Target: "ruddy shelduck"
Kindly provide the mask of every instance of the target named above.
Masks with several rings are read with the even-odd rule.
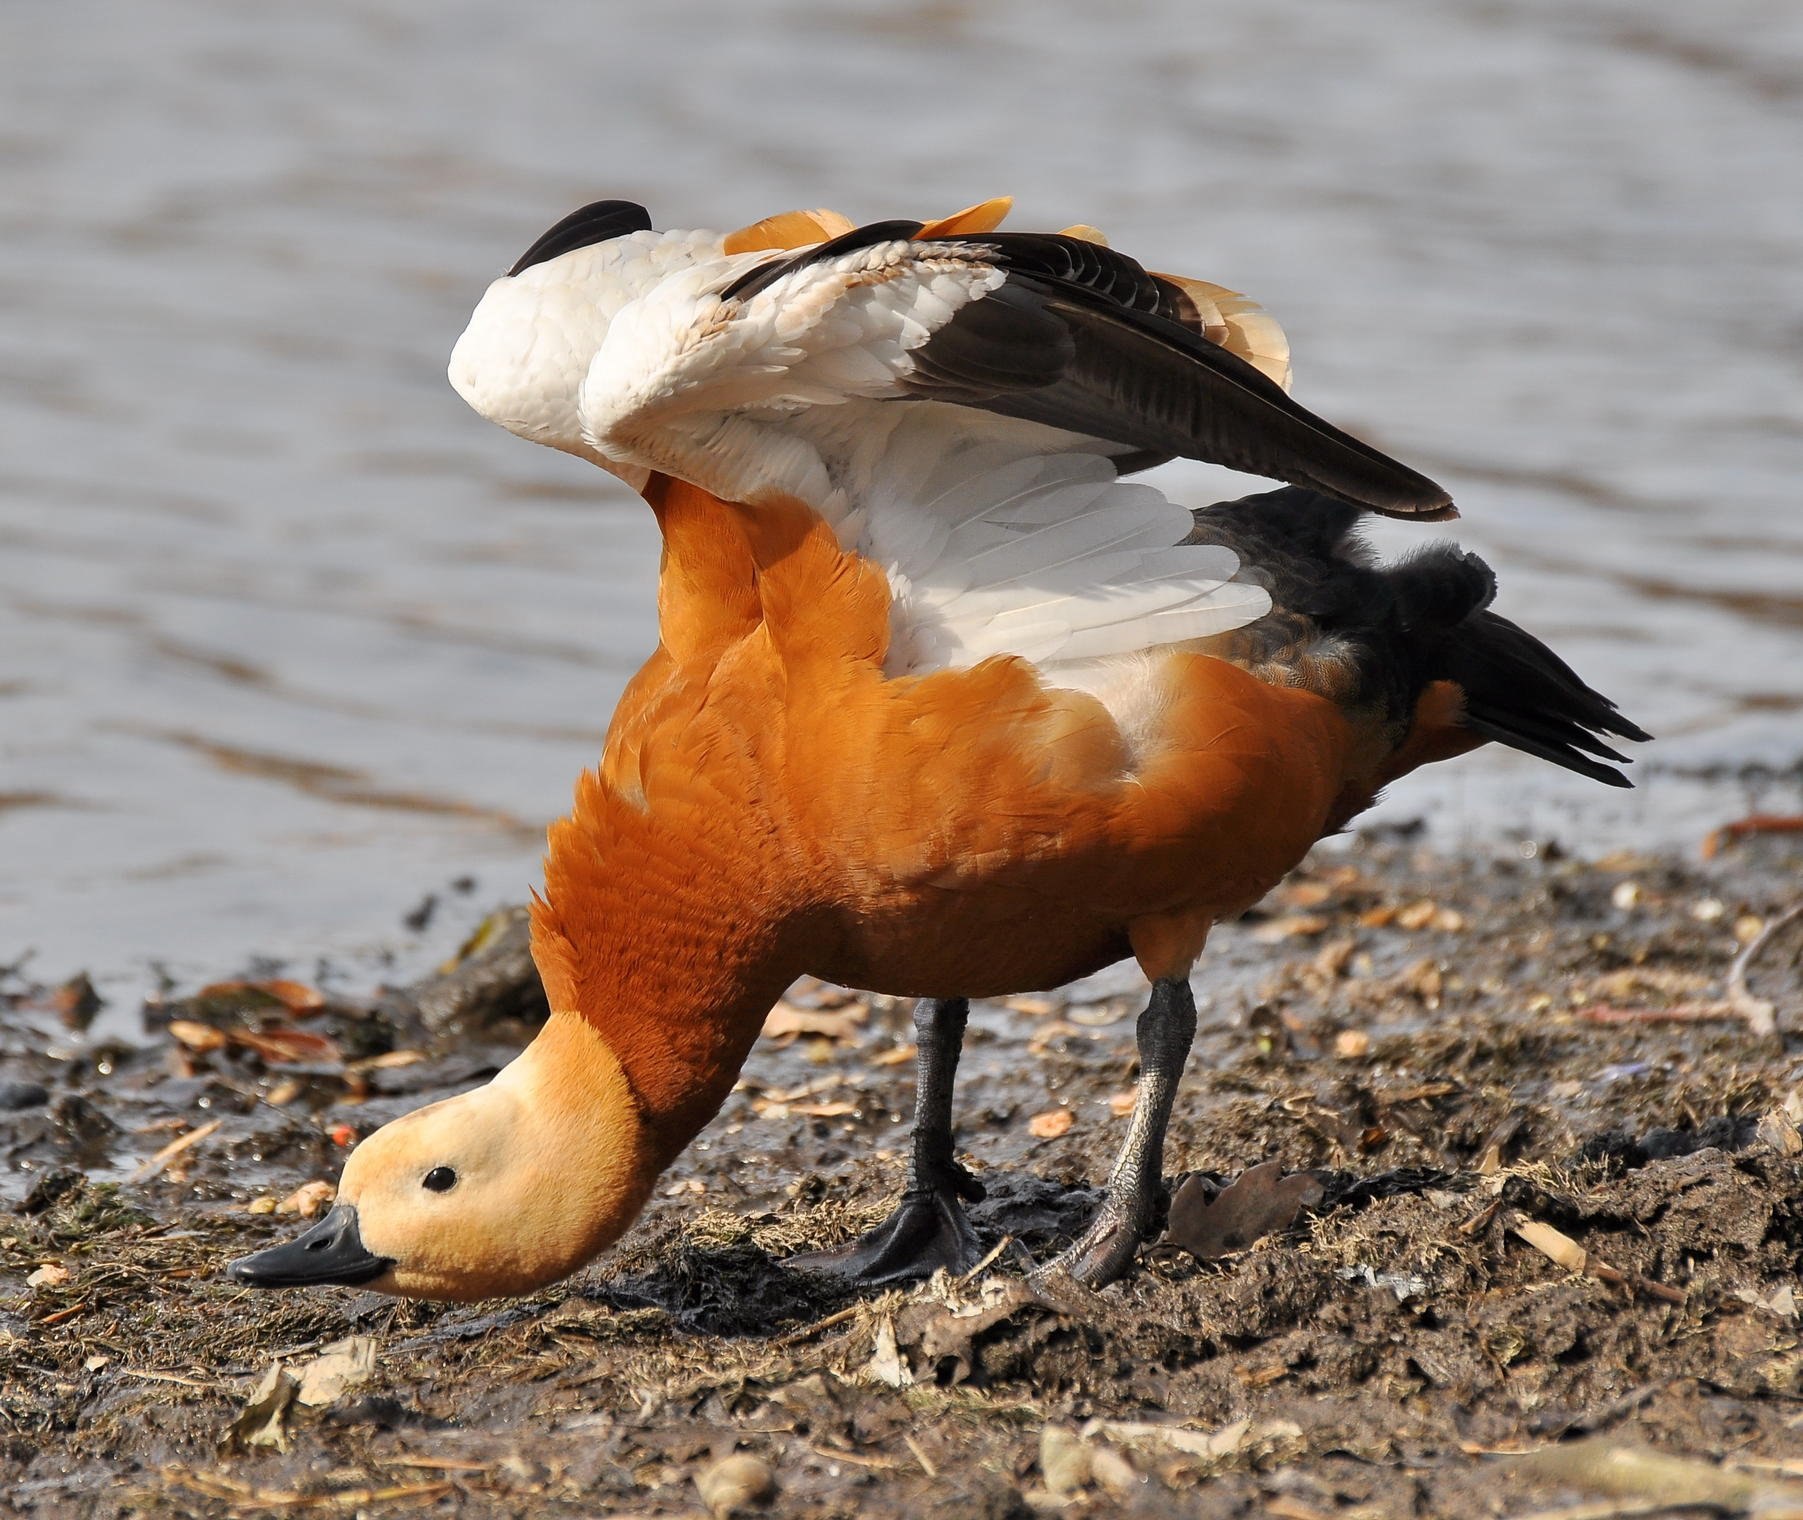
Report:
[[[1138,1026],[1138,1096],[1100,1211],[1048,1270],[1096,1287],[1122,1274],[1161,1221],[1163,1136],[1196,1023],[1189,978],[1212,925],[1255,904],[1307,851],[1409,770],[1495,740],[1610,784],[1626,784],[1600,734],[1646,737],[1536,639],[1488,609],[1495,580],[1483,562],[1442,542],[1380,567],[1355,534],[1363,512],[1434,520],[1456,515],[1444,490],[1290,400],[1288,346],[1273,320],[1234,291],[1146,270],[1079,226],[1054,235],[997,232],[1005,201],[923,225],[791,212],[732,234],[653,231],[642,207],[603,201],[565,218],[486,291],[452,356],[451,382],[476,410],[520,435],[593,461],[641,490],[663,530],[659,647],[618,702],[598,769],[578,780],[573,812],[552,827],[532,941],[552,1012],[538,1038],[489,1084],[383,1126],[348,1158],[334,1209],[301,1238],[232,1264],[246,1284],[358,1283],[398,1294],[453,1300],[531,1291],[577,1269],[622,1235],[665,1168],[721,1107],[774,1000],[801,974],[919,1000],[917,1117],[908,1187],[893,1217],[862,1240],[810,1264],[875,1283],[973,1263],[979,1248],[963,1206],[981,1187],[953,1156],[951,1091],[970,998],[1054,987],[1131,954],[1153,986]],[[1191,511],[1125,475],[1175,455],[1210,460],[1289,483],[1283,489]]]

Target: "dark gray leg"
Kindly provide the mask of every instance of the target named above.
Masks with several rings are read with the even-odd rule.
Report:
[[[1165,1135],[1177,1088],[1196,1030],[1196,1013],[1188,980],[1165,979],[1155,982],[1150,1001],[1137,1022],[1136,1035],[1141,1068],[1129,1131],[1108,1180],[1106,1198],[1083,1233],[1058,1257],[1041,1269],[1042,1276],[1063,1272],[1092,1288],[1099,1288],[1121,1276],[1131,1264],[1138,1248],[1160,1226],[1166,1205],[1162,1175]]]
[[[908,1186],[895,1212],[875,1229],[847,1247],[797,1256],[789,1264],[847,1277],[872,1285],[926,1276],[941,1267],[956,1273],[970,1269],[980,1257],[978,1242],[960,1201],[982,1199],[982,1185],[954,1159],[952,1127],[952,1098],[957,1066],[968,1018],[966,999],[921,1000],[913,1012],[917,1038],[917,1093]]]

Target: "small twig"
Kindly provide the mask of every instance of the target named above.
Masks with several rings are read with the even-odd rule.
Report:
[[[1511,1520],[1629,1520],[1633,1517],[1648,1515],[1670,1514],[1671,1507],[1662,1499],[1640,1498],[1636,1499],[1595,1501],[1553,1509],[1538,1510],[1509,1518]]]
[[[827,1316],[803,1328],[777,1338],[769,1343],[773,1348],[783,1348],[797,1344],[810,1338],[822,1331],[853,1318],[860,1310],[862,1304],[855,1304]]]
[[[926,1474],[931,1479],[935,1479],[940,1475],[937,1466],[928,1457],[920,1444],[912,1434],[904,1432],[903,1440]]]
[[[427,1483],[394,1485],[380,1488],[366,1487],[316,1493],[274,1490],[260,1490],[230,1504],[233,1511],[247,1511],[262,1508],[314,1508],[331,1505],[383,1503],[397,1500],[435,1498],[456,1490],[456,1485],[450,1480]]]
[[[977,1264],[954,1280],[955,1285],[961,1286],[967,1285],[992,1265],[1013,1242],[1014,1236],[1006,1234]]]
[[[1604,1003],[1591,1004],[1578,1010],[1574,1016],[1586,1022],[1608,1025],[1710,1022],[1717,1021],[1731,1022],[1747,1019],[1746,1011],[1731,1000],[1681,1004],[1660,1008],[1631,1006],[1626,1007]]]
[[[1672,1304],[1681,1305],[1687,1302],[1687,1294],[1682,1290],[1665,1285],[1635,1273],[1624,1272],[1609,1265],[1555,1228],[1537,1220],[1519,1217],[1509,1225],[1514,1233],[1553,1262],[1573,1272],[1591,1276],[1609,1285],[1625,1287]]]
[[[878,1471],[891,1471],[901,1465],[896,1459],[883,1457],[870,1457],[843,1450],[810,1444],[808,1449],[818,1456],[831,1461],[842,1461],[852,1465]]]
[[[1758,834],[1803,833],[1803,815],[1761,814],[1755,813],[1725,824],[1712,831],[1702,842],[1701,853],[1705,859],[1713,858],[1725,844]]]
[[[151,1381],[177,1384],[209,1391],[218,1391],[224,1386],[216,1382],[207,1382],[175,1374],[127,1368],[120,1371],[120,1375]]]
[[[199,1126],[165,1145],[135,1170],[131,1180],[135,1183],[145,1182],[159,1174],[175,1159],[219,1130],[224,1119],[215,1118]]]

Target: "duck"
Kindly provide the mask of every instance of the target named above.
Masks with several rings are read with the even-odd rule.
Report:
[[[1082,223],[1052,234],[999,231],[1010,203],[992,200],[935,221],[854,222],[832,211],[790,211],[733,232],[656,231],[642,206],[610,199],[556,223],[483,296],[451,355],[450,382],[478,413],[520,436],[593,462],[641,492],[662,533],[657,647],[618,699],[597,766],[577,779],[571,812],[550,827],[531,943],[551,1013],[533,1041],[486,1085],[399,1117],[365,1138],[346,1160],[333,1209],[301,1236],[230,1263],[230,1277],[257,1288],[339,1284],[450,1302],[534,1292],[577,1271],[624,1235],[665,1170],[723,1106],[774,1002],[802,975],[915,1001],[917,1082],[908,1178],[892,1215],[857,1240],[797,1264],[872,1286],[974,1265],[981,1248],[966,1207],[983,1189],[954,1146],[954,1083],[971,1000],[1053,988],[1131,957],[1150,987],[1136,1024],[1137,1097],[1094,1218],[1036,1274],[1099,1288],[1123,1276],[1163,1225],[1163,1143],[1197,1022],[1190,980],[1212,928],[1255,904],[1308,854],[1412,770],[1497,742],[1607,785],[1628,785],[1614,741],[1649,738],[1541,641],[1493,609],[1497,577],[1483,560],[1438,537],[1383,564],[1360,535],[1372,515],[1434,523],[1457,516],[1446,490],[1293,400],[1288,339],[1257,303],[1221,285],[1150,271]],[[1279,482],[1277,488],[1192,509],[1135,476],[1175,457],[1206,460]]]

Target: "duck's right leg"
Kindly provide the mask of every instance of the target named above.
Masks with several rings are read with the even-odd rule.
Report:
[[[789,1264],[876,1285],[929,1275],[940,1267],[955,1273],[968,1270],[979,1260],[979,1245],[962,1203],[983,1198],[983,1186],[954,1158],[952,1104],[956,1071],[968,1017],[968,1000],[919,1000],[914,1011],[918,1080],[908,1186],[898,1206],[887,1220],[849,1246],[795,1257]]]

